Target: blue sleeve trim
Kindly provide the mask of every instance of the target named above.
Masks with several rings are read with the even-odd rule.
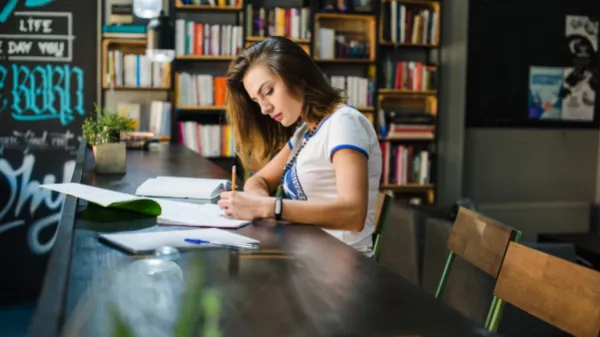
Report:
[[[330,163],[332,160],[333,156],[336,151],[343,149],[351,149],[360,152],[365,155],[368,160],[369,156],[368,152],[364,149],[358,146],[350,144],[342,144],[334,147],[330,152]]]
[[[291,140],[288,140],[288,145],[290,149],[293,149],[293,143],[292,145]]]

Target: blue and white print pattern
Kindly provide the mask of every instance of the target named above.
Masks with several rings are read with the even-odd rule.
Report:
[[[284,184],[283,184],[285,196],[287,199],[302,200],[307,200],[307,197],[303,189],[299,179],[297,170],[297,166],[298,165],[294,164],[291,169],[288,170],[284,178]]]

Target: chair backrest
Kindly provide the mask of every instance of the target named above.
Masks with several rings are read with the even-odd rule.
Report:
[[[596,271],[530,248],[517,243],[510,243],[500,271],[494,293],[499,298],[544,321],[577,337],[598,337],[600,332],[600,273]]]
[[[382,224],[385,220],[386,216],[391,200],[391,196],[387,194],[382,192],[378,192],[377,200],[376,204],[375,213],[375,233],[381,232]]]
[[[496,278],[502,264],[507,249],[510,242],[520,239],[521,232],[500,223],[494,220],[464,207],[460,207],[449,238],[447,246],[451,252],[461,257],[483,271]]]
[[[436,298],[441,298],[445,289],[455,257],[458,256],[473,266],[496,279],[503,261],[508,246],[511,241],[520,241],[521,232],[464,207],[460,206],[447,243],[447,247],[450,252],[435,295]],[[502,310],[502,303],[494,295],[484,326],[488,329],[492,323],[496,325]],[[496,316],[496,321],[492,320]]]

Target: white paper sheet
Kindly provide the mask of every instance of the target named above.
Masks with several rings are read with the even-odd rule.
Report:
[[[87,185],[76,183],[59,183],[55,184],[48,184],[40,185],[41,188],[44,188],[69,195],[92,202],[99,205],[106,207],[114,203],[145,199],[132,195]]]
[[[203,240],[228,244],[259,244],[259,241],[242,235],[214,228],[208,229],[173,230],[165,231],[159,231],[135,233],[126,233],[106,234],[100,235],[100,238],[105,240],[129,252],[136,254],[149,252],[163,246],[182,247],[202,247],[194,244],[185,242],[186,238]]]
[[[249,223],[249,221],[232,219],[226,216],[217,204],[197,204],[174,201],[158,198],[154,198],[161,206],[162,210],[162,214],[158,217],[157,222],[164,224],[205,227],[230,228],[238,228]]]

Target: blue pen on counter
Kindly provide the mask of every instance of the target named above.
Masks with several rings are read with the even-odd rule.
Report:
[[[237,243],[231,243],[233,244],[219,242],[196,239],[187,238],[183,240],[186,242],[198,245],[206,244],[209,245],[213,245],[227,247],[236,248],[251,249],[255,249],[259,248],[259,245],[255,244]]]

